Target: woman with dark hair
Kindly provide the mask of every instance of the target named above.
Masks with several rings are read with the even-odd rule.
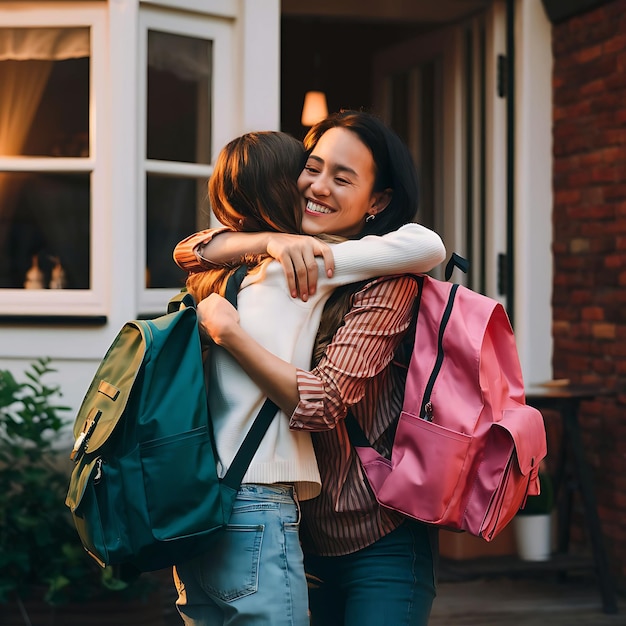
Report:
[[[345,240],[366,201],[371,215],[386,208],[392,198],[387,187],[375,192],[368,178],[374,174],[372,156],[346,153],[346,173],[337,173],[341,185],[361,171],[360,191],[343,205],[350,217],[336,220],[336,244],[329,245],[316,237],[305,237],[304,247],[292,245],[303,237],[279,234],[280,229],[298,233],[303,212],[328,215],[331,205],[306,204],[295,183],[306,156],[300,142],[281,133],[249,133],[230,142],[219,154],[208,188],[213,212],[231,231],[264,230],[273,234],[227,232],[213,238],[215,244],[237,237],[258,243],[263,237],[267,249],[295,250],[306,251],[299,259],[323,256],[326,267],[335,269],[333,276],[320,275],[315,293],[305,294],[305,302],[292,298],[279,263],[274,263],[264,248],[245,245],[227,266],[216,266],[188,277],[187,286],[198,302],[199,319],[213,342],[208,353],[210,377],[209,400],[221,473],[225,473],[266,395],[273,398],[282,410],[273,421],[245,475],[229,524],[216,538],[214,550],[175,567],[179,610],[187,626],[211,624],[308,624],[306,585],[299,536],[298,501],[303,505],[320,492],[320,479],[309,431],[335,426],[326,422],[324,405],[310,404],[303,393],[303,423],[294,428],[292,399],[298,395],[295,372],[309,370],[312,348],[325,301],[336,287],[375,276],[424,271],[441,261],[445,252],[439,236],[416,224],[407,224],[395,232],[352,241]],[[250,270],[239,291],[237,311],[221,297],[227,277],[244,261]],[[262,361],[270,355],[273,363],[289,366],[291,381],[285,388],[282,369],[275,380]],[[192,238],[176,247],[193,261]],[[208,231],[200,237],[210,240],[217,231]],[[211,242],[206,247],[209,251],[217,249]],[[402,217],[390,230],[404,222]]]

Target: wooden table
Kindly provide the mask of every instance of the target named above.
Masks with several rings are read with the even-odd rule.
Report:
[[[556,496],[559,500],[557,537],[558,541],[558,553],[563,554],[567,553],[569,548],[571,516],[571,493],[564,492],[567,475],[572,474],[581,496],[584,510],[585,520],[588,530],[605,613],[618,613],[614,584],[610,573],[608,560],[598,513],[591,472],[584,451],[579,420],[579,408],[582,401],[594,400],[599,397],[612,395],[612,391],[596,386],[575,385],[555,381],[526,388],[526,403],[538,409],[547,409],[556,411],[561,415],[563,429],[554,480]]]

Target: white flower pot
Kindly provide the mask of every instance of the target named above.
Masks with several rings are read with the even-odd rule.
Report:
[[[550,558],[552,533],[551,532],[551,520],[552,516],[549,514],[527,515],[517,515],[514,519],[517,549],[519,558],[523,560],[532,561],[545,561]]]

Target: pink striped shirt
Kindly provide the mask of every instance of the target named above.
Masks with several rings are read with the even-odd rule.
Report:
[[[215,235],[228,230],[225,226],[221,228],[207,229],[192,234],[181,241],[177,244],[174,250],[173,255],[174,260],[179,267],[190,272],[198,272],[208,268],[217,267],[200,256],[197,249],[199,245],[208,243]]]
[[[413,303],[417,292],[417,282],[407,275],[373,280],[355,294],[352,307],[344,319],[345,324],[338,329],[318,366],[310,372],[298,370],[297,380],[301,400],[291,418],[290,426],[311,431],[322,481],[322,491],[319,497],[301,503],[302,511],[301,536],[305,552],[328,556],[347,554],[368,546],[397,527],[403,520],[402,516],[380,507],[370,489],[357,456],[349,443],[344,420],[348,405],[370,441],[380,453],[389,456],[393,439],[395,421],[401,410],[406,369],[393,361],[394,353],[410,324]]]

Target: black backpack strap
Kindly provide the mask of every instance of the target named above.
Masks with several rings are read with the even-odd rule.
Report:
[[[225,295],[225,297],[236,309],[237,303],[237,294],[242,282],[248,271],[247,265],[242,265],[228,278]],[[185,308],[195,308],[196,304],[195,300],[185,287],[177,294],[170,299],[167,306],[167,314],[178,311],[184,305]]]
[[[266,399],[253,424],[242,443],[222,481],[226,485],[236,490],[238,489],[251,461],[263,438],[270,424],[279,410],[279,408],[271,399]]]
[[[470,265],[469,260],[463,257],[456,253],[452,253],[451,257],[446,265],[445,272],[445,280],[449,281],[455,268],[456,267],[465,273],[467,273]]]
[[[228,279],[224,297],[237,309],[237,295],[240,287],[249,269],[247,265],[241,265]]]

